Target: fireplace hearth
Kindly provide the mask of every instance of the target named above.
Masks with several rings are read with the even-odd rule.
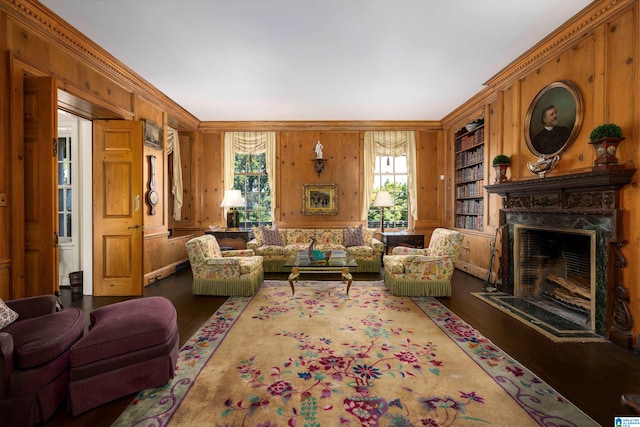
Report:
[[[622,281],[621,269],[627,264],[620,250],[624,244],[619,197],[619,189],[629,183],[636,169],[623,167],[611,168],[595,167],[590,172],[486,185],[487,192],[502,196],[499,227],[503,227],[500,291],[522,298],[562,316],[575,323],[584,325],[596,333],[625,348],[631,348],[633,342],[631,317],[628,310],[628,293]]]

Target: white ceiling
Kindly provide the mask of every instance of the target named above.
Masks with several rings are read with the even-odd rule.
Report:
[[[559,26],[589,4],[589,0],[193,0],[40,0],[43,4],[83,33],[202,121],[319,120],[439,120],[483,89],[484,83]]]

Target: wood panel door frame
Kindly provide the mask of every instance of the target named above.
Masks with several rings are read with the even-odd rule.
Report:
[[[11,282],[8,292],[8,298],[15,299],[33,295],[54,293],[57,288],[57,248],[54,234],[57,230],[57,190],[54,192],[57,182],[56,158],[53,151],[53,140],[57,132],[57,80],[12,54],[9,57],[10,81],[10,164],[8,173],[9,179],[10,227]],[[29,137],[35,142],[30,146],[39,152],[34,154],[48,171],[39,171],[41,180],[37,184],[37,195],[30,194],[27,201],[27,174],[33,165],[26,166],[25,140],[27,136],[25,120],[25,110],[29,110],[31,115],[39,116],[30,118],[37,121],[42,118]],[[42,90],[44,98],[38,101],[38,106],[27,106],[24,99],[27,88],[27,79],[41,83],[33,83]],[[33,222],[27,227],[27,208],[29,203],[38,205],[38,223]],[[34,276],[34,267],[27,262],[27,250],[46,261],[40,264]],[[38,242],[27,242],[28,237],[38,234],[35,230],[42,230],[41,236],[37,236]],[[32,281],[37,275],[37,283]]]

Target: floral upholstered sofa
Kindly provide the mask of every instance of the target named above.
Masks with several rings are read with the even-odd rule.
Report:
[[[285,272],[284,264],[289,257],[300,251],[308,249],[314,235],[316,240],[314,248],[322,251],[333,250],[344,250],[355,258],[358,265],[352,272],[374,272],[379,273],[381,269],[381,258],[384,244],[374,237],[376,229],[368,229],[361,226],[344,228],[329,228],[325,229],[315,228],[275,228],[270,229],[263,226],[253,228],[254,238],[247,243],[247,248],[253,250],[255,254],[263,257],[263,267],[265,272]]]

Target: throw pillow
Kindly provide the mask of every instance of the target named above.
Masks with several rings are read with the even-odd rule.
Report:
[[[265,246],[284,246],[280,233],[275,223],[271,229],[264,227],[266,226],[261,226],[262,235],[262,239]]]
[[[345,242],[345,247],[360,246],[364,246],[365,244],[364,240],[362,224],[361,224],[356,227],[347,226]]]
[[[13,322],[18,318],[18,313],[13,310],[6,305],[2,299],[0,299],[0,329],[4,328]]]

